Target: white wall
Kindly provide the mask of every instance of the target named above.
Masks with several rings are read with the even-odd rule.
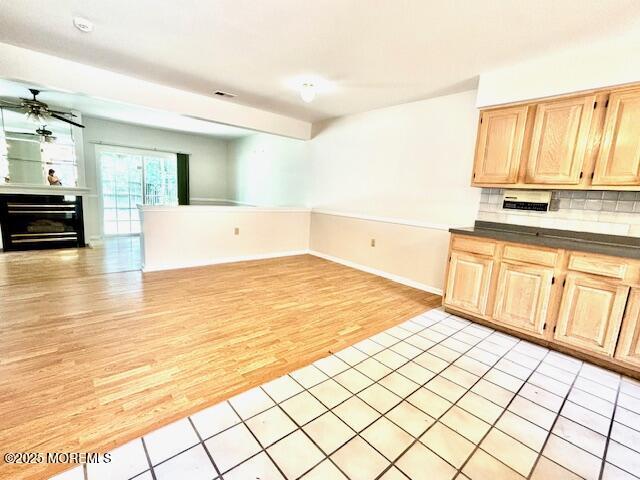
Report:
[[[310,143],[313,185],[312,204],[314,208],[453,225],[468,225],[474,222],[481,191],[470,186],[478,114],[475,105],[476,91],[460,93],[340,118],[319,125],[317,134]]]
[[[341,118],[321,124],[309,145],[312,164],[312,206],[310,247],[313,252],[434,292],[442,292],[449,236],[448,227],[454,225],[471,226],[475,220],[480,198],[480,189],[470,187],[478,115],[475,105],[476,91],[462,93],[406,104]]]
[[[631,31],[616,37],[575,47],[496,70],[481,74],[478,89],[477,106],[481,107],[534,99],[591,89],[625,84],[640,81],[640,31]]]
[[[119,145],[186,153],[190,154],[190,198],[195,199],[201,198],[212,199],[223,199],[227,197],[227,141],[201,135],[193,135],[104,120],[85,116],[83,120],[86,127],[83,132],[84,136],[84,167],[86,186],[91,190],[89,195],[85,197],[85,235],[88,240],[101,236],[100,211],[99,213],[97,165],[95,153],[95,142],[111,143]]]
[[[308,142],[265,134],[255,134],[228,142],[228,198],[243,204],[275,206],[305,206],[309,203],[310,163],[308,156]]]
[[[142,262],[144,271],[151,271],[230,262],[251,259],[266,258],[307,253],[309,244],[309,232],[310,210],[301,208],[270,208],[203,206],[184,206],[170,207],[144,206],[140,207],[142,222]]]

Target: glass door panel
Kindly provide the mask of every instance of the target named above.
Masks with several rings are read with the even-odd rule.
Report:
[[[96,149],[100,164],[102,183],[103,225],[105,235],[123,235],[140,233],[140,223],[137,205],[178,205],[177,186],[177,162],[176,155],[118,147],[100,146]]]

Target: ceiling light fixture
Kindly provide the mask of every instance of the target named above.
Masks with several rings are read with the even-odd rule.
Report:
[[[45,115],[39,112],[33,111],[29,111],[26,115],[27,120],[39,126],[43,124],[44,123],[46,123],[47,119]]]
[[[306,82],[301,85],[300,90],[300,96],[303,101],[307,103],[311,103],[315,99],[316,95],[316,86],[312,83]]]
[[[85,18],[81,17],[74,17],[73,19],[73,23],[76,28],[81,31],[85,33],[87,33],[92,32],[94,27],[93,23],[89,20]]]

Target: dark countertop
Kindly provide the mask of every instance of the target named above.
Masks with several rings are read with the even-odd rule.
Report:
[[[464,228],[454,228],[448,229],[451,233],[540,246],[554,248],[580,251],[636,259],[640,259],[640,238],[636,237],[602,234],[565,230],[541,228],[490,222],[476,221],[474,227]]]

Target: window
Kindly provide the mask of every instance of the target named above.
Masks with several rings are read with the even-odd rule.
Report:
[[[120,147],[98,146],[96,152],[100,168],[102,192],[103,218],[104,235],[140,234],[140,225],[137,204],[154,205],[178,205],[177,178],[177,159],[175,154]]]

